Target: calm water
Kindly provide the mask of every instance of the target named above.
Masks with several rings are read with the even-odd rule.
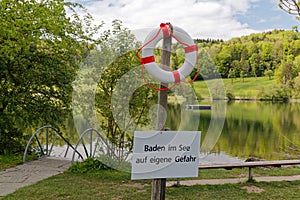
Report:
[[[215,144],[210,152],[226,154],[232,157],[237,157],[243,159],[250,157],[255,157],[268,160],[300,158],[300,103],[282,103],[260,102],[234,102],[232,103],[226,104],[226,116],[223,128],[216,138],[217,140]],[[192,120],[193,118],[200,117],[200,121],[199,130],[202,131],[202,146],[204,140],[212,136],[211,134],[207,134],[210,124],[212,111],[190,111],[191,115],[188,120]],[[180,121],[180,110],[179,106],[169,106],[167,126],[174,130],[177,128]]]
[[[216,123],[218,117],[222,118],[222,115],[211,115],[216,111],[187,111],[183,109],[185,113],[183,114],[179,105],[168,105],[167,127],[171,130],[176,130],[180,127],[185,130],[189,130],[189,125],[192,125],[194,131],[195,123],[200,117],[200,123],[197,129],[202,132],[201,139],[201,143],[202,154],[206,146],[210,145],[209,152],[215,156],[221,155],[222,159],[236,158],[243,159],[254,157],[270,160],[285,159],[300,159],[300,103],[282,103],[260,102],[242,102],[224,103],[212,107],[212,109],[223,107],[227,108],[225,114],[226,114],[225,121],[219,120],[222,126]],[[72,122],[68,122],[65,129],[61,130],[73,145],[77,142],[78,134]],[[66,145],[63,141],[58,140],[55,145]]]

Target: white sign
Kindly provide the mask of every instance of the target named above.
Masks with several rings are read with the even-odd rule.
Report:
[[[131,179],[140,179],[163,178],[195,177],[198,177],[198,170],[200,150],[200,136],[201,132],[197,131],[136,131],[134,134],[134,141],[132,163],[132,168]]]

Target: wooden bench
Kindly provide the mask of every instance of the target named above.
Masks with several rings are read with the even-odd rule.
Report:
[[[249,169],[249,173],[248,180],[253,180],[252,169],[252,168],[257,167],[280,167],[284,165],[300,165],[300,160],[278,160],[276,161],[256,161],[250,162],[232,163],[216,164],[202,165],[200,164],[198,168],[201,169],[214,169],[223,168],[229,170],[233,169],[234,168],[243,168],[248,167]]]

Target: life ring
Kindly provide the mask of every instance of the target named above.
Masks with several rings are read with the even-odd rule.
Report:
[[[161,24],[159,29],[155,29],[149,33],[145,40],[141,50],[142,50],[142,55],[140,59],[141,63],[152,77],[163,83],[173,83],[178,84],[188,76],[192,71],[197,62],[198,47],[194,43],[193,39],[189,35],[189,34],[179,27],[173,26],[173,32],[168,24]],[[172,71],[167,71],[160,68],[155,61],[154,55],[154,51],[155,47],[160,40],[166,37],[169,37],[170,35],[177,40],[177,41],[185,46],[185,60],[182,66],[178,70]]]

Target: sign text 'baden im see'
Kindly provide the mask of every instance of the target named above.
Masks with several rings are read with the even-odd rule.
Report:
[[[132,172],[131,179],[141,179],[164,178],[195,177],[198,177],[198,171],[200,148],[200,131],[136,131],[134,134],[134,140],[132,164]]]

